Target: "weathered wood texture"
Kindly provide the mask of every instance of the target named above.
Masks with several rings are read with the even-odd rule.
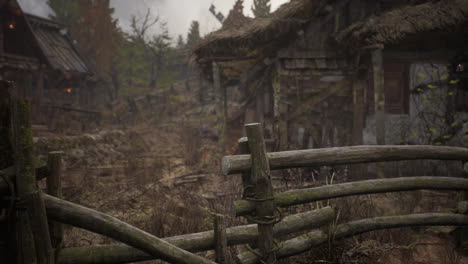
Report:
[[[468,160],[468,148],[439,146],[413,145],[392,145],[382,146],[371,145],[367,146],[335,147],[334,148],[314,149],[276,152],[268,153],[270,169],[282,169],[300,167],[308,167],[328,165],[337,165],[389,161],[414,160],[426,159],[441,160]],[[250,155],[234,155],[223,157],[222,164],[222,170],[225,175],[233,174],[251,170],[251,160]]]
[[[383,57],[383,53],[382,49],[378,49],[371,52],[371,56],[373,69],[374,98],[375,111],[374,112],[376,132],[376,141],[378,145],[384,145],[385,143],[386,132],[385,125],[385,101],[384,76]],[[380,163],[376,165],[377,169],[377,178],[384,178],[385,168],[385,164]]]
[[[155,259],[151,255],[127,245],[110,245],[108,246],[98,246],[75,248],[65,248],[59,252],[58,259],[58,264],[117,264]],[[335,219],[335,211],[330,207],[325,208],[285,217],[281,222],[274,226],[274,230],[275,236],[280,237],[320,227],[329,223]],[[176,246],[192,252],[198,252],[212,250],[215,246],[214,232],[211,231],[197,233],[164,238],[163,240]],[[258,235],[257,225],[248,225],[244,226],[239,226],[226,229],[227,242],[229,246],[244,244],[253,242],[257,239]],[[62,212],[68,215],[68,219],[74,217],[81,212],[74,210]],[[72,224],[68,221],[63,221],[67,218],[60,217],[64,223]],[[50,216],[54,219],[53,215]]]
[[[11,182],[14,182],[15,180],[16,171],[15,167],[8,167],[8,168],[1,170],[0,171],[0,195],[3,195],[8,194],[10,186],[8,186],[8,183],[4,181],[4,178],[8,178]],[[36,180],[41,180],[45,178],[46,178],[49,173],[47,166],[41,165],[40,166],[36,166]]]
[[[0,81],[0,153],[3,153],[0,156],[0,169],[6,168],[12,166],[14,162],[13,160],[13,156],[8,154],[13,152],[13,151],[10,139],[10,123],[11,113],[10,108],[11,102],[10,104],[11,97],[10,88],[8,83],[4,81]]]
[[[437,177],[421,176],[419,177],[410,177],[370,180],[330,185],[304,189],[294,190],[282,193],[276,194],[275,199],[276,205],[280,207],[285,207],[322,200],[354,195],[358,195],[378,193],[417,190],[425,189],[446,190],[468,190],[468,179],[448,177]],[[254,211],[255,204],[246,200],[239,200],[234,203],[234,214],[237,216],[245,215]]]
[[[221,77],[219,65],[213,61],[212,67],[213,71],[213,84],[215,92],[216,107],[217,123],[217,128],[219,136],[218,142],[221,150],[224,155],[226,148],[225,144],[226,136],[227,112],[227,104],[226,100],[227,96],[225,87],[221,84]]]
[[[31,229],[34,239],[37,257],[37,263],[51,264],[55,263],[54,251],[52,247],[51,240],[49,233],[49,229],[45,207],[42,195],[42,192],[38,190],[38,191],[24,195],[22,199],[27,208],[27,212]]]
[[[214,217],[214,226],[215,248],[215,259],[216,263],[223,264],[227,263],[228,261],[228,254],[227,241],[226,228],[225,217],[222,215],[215,214],[217,215],[212,216]]]
[[[269,161],[266,155],[266,148],[261,124],[257,123],[252,123],[245,126],[250,151],[252,160],[251,179],[250,179],[253,191],[253,197],[248,197],[255,199],[255,217],[258,221],[258,226],[259,236],[257,242],[257,246],[261,253],[263,262],[267,264],[274,263],[276,259],[274,251],[275,245],[273,234],[274,219],[275,213],[275,204],[273,198],[273,190],[269,166]]]
[[[11,126],[16,176],[16,188],[17,194],[23,203],[27,213],[20,212],[17,216],[29,218],[19,222],[25,225],[29,225],[29,227],[24,226],[18,229],[20,238],[17,248],[22,250],[18,254],[37,256],[30,261],[40,264],[48,264],[53,263],[54,258],[49,235],[47,216],[45,210],[44,203],[36,184],[35,167],[32,132],[30,115],[31,111],[29,101],[18,99],[11,99]],[[31,234],[26,234],[26,232],[32,232],[32,236],[34,245],[31,245]],[[24,263],[25,259],[23,259],[20,263]]]
[[[421,226],[464,226],[468,225],[468,215],[436,213],[418,214],[398,216],[379,217],[370,219],[364,219],[344,224],[338,225],[333,238],[336,239],[342,239],[367,232],[384,229],[404,227]],[[278,259],[286,258],[295,255],[305,252],[312,248],[329,241],[327,233],[321,230],[315,230],[298,237],[285,241],[277,254]],[[248,264],[259,263],[258,257],[253,252],[245,252],[237,256],[239,263]]]
[[[374,97],[375,112],[376,132],[376,140],[378,145],[385,145],[385,103],[384,80],[383,57],[382,49],[378,49],[371,52],[373,71]]]
[[[62,193],[61,180],[63,169],[62,152],[50,152],[48,156],[47,167],[50,174],[47,179],[47,193],[52,196],[59,198],[62,198]],[[62,244],[63,238],[63,227],[60,223],[53,221],[49,221],[49,227],[51,240],[53,248],[60,248]]]
[[[252,196],[252,195],[251,191],[249,194],[249,187],[252,183],[251,182],[251,175],[250,171],[246,171],[241,173],[241,175],[243,190],[242,196],[243,198]],[[250,154],[250,151],[247,137],[243,137],[238,140],[238,142],[239,150],[240,154]]]
[[[68,224],[101,234],[125,243],[136,248],[148,253],[155,258],[159,258],[172,263],[184,263],[188,264],[195,263],[215,263],[201,257],[179,248],[148,233],[110,216],[104,214],[48,195],[45,195],[47,213],[53,220]]]

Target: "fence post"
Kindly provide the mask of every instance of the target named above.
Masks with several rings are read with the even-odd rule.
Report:
[[[248,138],[248,143],[251,153],[252,162],[251,181],[254,197],[249,199],[256,201],[256,217],[251,219],[258,223],[258,227],[259,235],[257,245],[261,253],[264,262],[268,264],[276,262],[275,243],[273,233],[273,226],[277,220],[275,216],[275,205],[273,197],[273,189],[270,172],[269,161],[266,154],[266,150],[262,127],[260,123],[245,124],[246,133]]]
[[[242,180],[243,189],[242,198],[244,199],[247,197],[251,197],[252,195],[250,188],[252,187],[251,179],[251,175],[250,171],[245,171],[247,172],[242,172],[241,176]],[[243,137],[238,140],[238,142],[239,150],[240,154],[250,154],[248,139],[247,137]]]
[[[216,263],[223,264],[228,263],[228,255],[227,240],[226,229],[225,216],[218,214],[214,214],[214,231],[215,247],[215,251]]]
[[[62,198],[62,193],[61,178],[63,170],[63,162],[62,158],[63,152],[49,152],[48,157],[47,166],[49,173],[47,180],[47,193],[58,198]],[[63,225],[55,221],[50,221],[49,224],[50,235],[53,248],[60,248],[62,244],[63,238]]]
[[[35,169],[35,164],[33,148],[33,143],[30,116],[31,111],[29,102],[21,99],[11,99],[11,119],[12,141],[16,172],[16,181],[17,193],[23,206],[22,210],[18,210],[18,216],[20,224],[18,227],[19,235],[17,260],[21,263],[27,263],[48,264],[53,263],[53,252],[51,244],[44,202],[42,195],[36,184]]]

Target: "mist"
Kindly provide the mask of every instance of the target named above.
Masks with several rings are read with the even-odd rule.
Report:
[[[196,20],[200,22],[201,32],[204,35],[219,28],[221,25],[209,11],[210,4],[214,4],[219,12],[222,12],[226,17],[236,0],[137,0],[133,1],[125,0],[110,0],[111,5],[115,10],[114,17],[119,20],[119,25],[123,30],[128,32],[130,29],[130,22],[133,15],[140,17],[144,15],[149,7],[152,12],[154,17],[159,15],[162,21],[166,21],[171,36],[175,39],[177,35],[181,35],[185,38],[192,21]],[[47,5],[47,0],[18,0],[25,12],[44,17],[48,17],[53,14],[53,10]],[[253,0],[244,0],[244,11],[247,16],[253,16],[251,9]],[[272,12],[282,4],[288,2],[288,0],[272,0]],[[157,33],[159,28],[154,26],[153,33]]]

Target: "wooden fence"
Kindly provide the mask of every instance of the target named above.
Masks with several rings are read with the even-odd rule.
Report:
[[[276,260],[301,253],[328,241],[331,233],[323,228],[335,219],[335,211],[329,207],[287,216],[281,214],[281,208],[321,200],[352,195],[425,189],[468,190],[468,179],[443,177],[417,177],[371,180],[304,189],[274,194],[269,170],[297,167],[414,159],[468,160],[468,149],[451,147],[411,146],[366,146],[270,153],[266,153],[262,129],[259,124],[246,125],[247,138],[239,140],[241,155],[223,157],[223,170],[225,174],[241,173],[244,190],[243,199],[234,203],[234,215],[246,217],[252,224],[226,228],[223,215],[215,215],[215,228],[211,231],[164,238],[159,238],[115,218],[85,207],[63,200],[61,196],[62,152],[50,153],[47,166],[36,166],[32,149],[33,145],[29,117],[29,104],[24,100],[10,99],[7,85],[1,84],[0,89],[0,112],[2,116],[0,130],[0,150],[2,154],[0,165],[7,167],[0,171],[0,198],[7,214],[0,219],[4,226],[13,227],[0,234],[0,240],[4,242],[0,257],[10,263],[56,263],[60,264],[111,263],[124,263],[160,259],[173,263],[215,263],[193,253],[215,249],[217,263],[227,263],[227,247],[246,243],[248,249],[236,257],[239,263],[272,263]],[[468,225],[467,203],[461,203],[458,213],[446,214],[439,213],[384,217],[361,220],[336,226],[333,231],[333,238],[338,239],[378,229],[423,225],[446,225],[459,226]],[[68,224],[110,237],[125,244],[72,248],[62,248],[63,238],[62,224]],[[47,194],[37,187],[36,180],[47,177]],[[279,238],[305,232],[295,238],[279,242]]]

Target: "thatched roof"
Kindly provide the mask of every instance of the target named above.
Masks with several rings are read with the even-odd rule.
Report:
[[[409,6],[389,11],[377,17],[373,16],[363,21],[357,22],[337,34],[336,40],[340,43],[351,48],[358,48],[370,45],[379,44],[396,44],[407,37],[419,33],[437,30],[444,30],[462,25],[467,22],[468,16],[468,0],[441,0],[439,1],[433,1],[413,6]]]
[[[238,27],[226,27],[209,34],[193,49],[191,61],[203,67],[207,65],[212,61],[240,60],[255,61],[290,39],[286,36],[294,36],[300,28],[306,24],[310,19],[316,15],[321,8],[328,1],[324,0],[291,0],[291,2],[284,4],[280,7],[268,17],[264,18],[256,18],[246,22],[244,26]]]

